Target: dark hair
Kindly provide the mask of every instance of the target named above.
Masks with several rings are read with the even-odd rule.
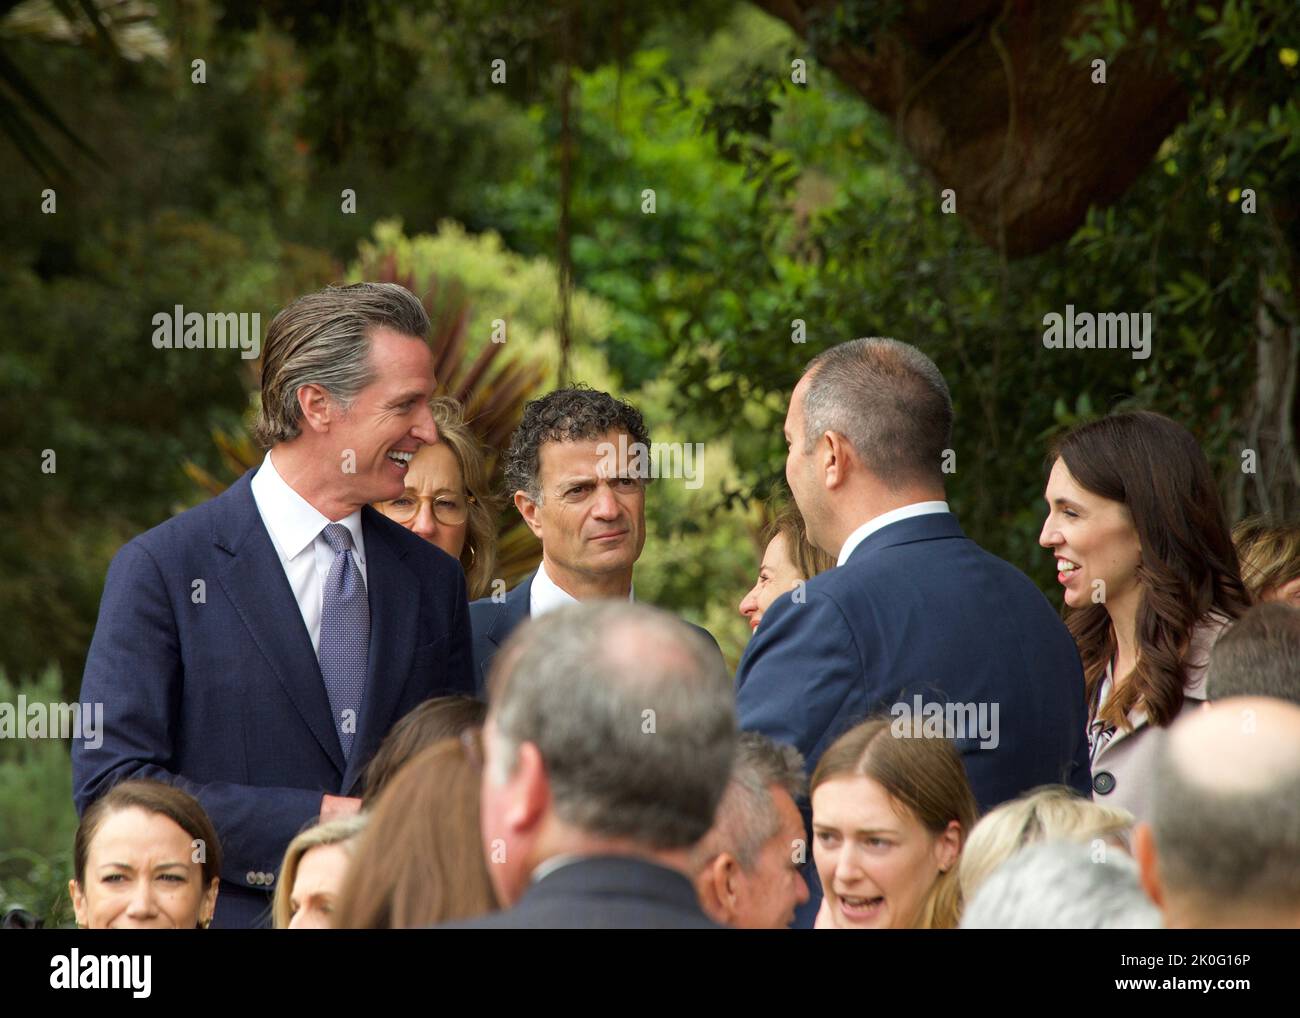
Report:
[[[394,774],[373,806],[367,827],[358,837],[333,921],[336,928],[378,929],[420,927],[481,915],[498,908],[480,838],[479,795],[482,753],[478,729],[466,729],[459,737],[443,739],[422,749]]]
[[[916,347],[888,338],[861,338],[834,346],[812,359],[805,372],[808,382],[804,402],[805,452],[809,453],[827,430],[842,434],[868,469],[886,486],[894,490],[913,483],[943,487],[942,461],[951,441],[953,413],[948,385],[934,362]]]
[[[369,808],[381,791],[405,763],[428,746],[448,737],[458,737],[464,732],[482,725],[486,716],[487,705],[470,697],[455,695],[433,698],[425,701],[401,718],[384,739],[364,774],[363,808]]]
[[[1136,576],[1143,589],[1136,620],[1137,662],[1130,676],[1102,706],[1098,702],[1107,664],[1116,650],[1116,638],[1104,603],[1069,610],[1065,618],[1082,658],[1090,716],[1127,728],[1129,711],[1140,704],[1154,724],[1166,726],[1178,715],[1184,700],[1184,662],[1195,626],[1213,611],[1235,620],[1250,604],[1239,575],[1237,558],[1209,464],[1191,432],[1167,417],[1147,411],[1117,413],[1077,427],[1056,441],[1047,460],[1047,471],[1059,457],[1081,487],[1104,498],[1124,504],[1130,511],[1142,551]]]
[[[204,890],[221,873],[222,851],[214,825],[197,799],[181,789],[158,781],[137,779],[118,782],[88,806],[82,817],[74,839],[73,872],[78,885],[85,887],[85,871],[91,843],[105,819],[116,812],[136,807],[169,818],[202,846],[204,858],[200,865]]]
[[[649,447],[649,437],[641,414],[635,407],[604,392],[580,385],[553,391],[525,405],[521,422],[512,437],[504,465],[504,474],[507,499],[521,489],[536,503],[542,498],[539,483],[539,455],[541,446],[547,442],[569,442],[593,439],[613,431],[627,431],[632,443]]]
[[[1213,700],[1241,696],[1266,696],[1300,705],[1300,609],[1278,603],[1263,603],[1251,608],[1217,640],[1211,652],[1208,677],[1208,692]]]

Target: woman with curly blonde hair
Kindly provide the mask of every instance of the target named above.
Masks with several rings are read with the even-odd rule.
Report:
[[[406,490],[398,498],[374,504],[377,510],[459,560],[465,573],[470,601],[489,595],[496,563],[496,500],[488,494],[486,463],[481,443],[465,421],[461,405],[453,397],[439,396],[429,401],[438,431],[438,442],[422,447],[412,460],[406,476]]]

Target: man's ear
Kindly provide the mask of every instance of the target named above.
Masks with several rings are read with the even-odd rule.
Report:
[[[514,504],[528,527],[538,539],[542,540],[542,527],[539,517],[539,506],[522,490],[517,490],[514,495]]]
[[[824,486],[829,490],[834,490],[844,484],[848,477],[848,458],[852,451],[845,437],[837,432],[829,431],[820,436],[816,448],[816,462],[822,474]]]
[[[694,879],[694,883],[701,908],[710,918],[721,924],[725,924],[726,916],[718,886],[719,877],[718,872],[721,856],[717,856],[699,870]]]
[[[519,747],[515,770],[508,780],[511,793],[509,805],[505,813],[505,820],[511,832],[527,831],[536,827],[545,813],[550,803],[549,783],[544,763],[537,745],[526,741]]]
[[[1133,854],[1139,868],[1140,881],[1145,892],[1156,906],[1163,909],[1163,888],[1159,877],[1157,853],[1153,831],[1148,823],[1139,823],[1135,829],[1133,837]]]
[[[737,882],[739,866],[731,853],[721,852],[703,869],[697,880],[697,891],[703,908],[714,920],[723,925],[732,925],[737,914],[739,905]]]
[[[308,383],[299,387],[296,394],[303,421],[303,428],[319,433],[327,432],[331,423],[337,419],[337,411],[327,391],[316,383]]]

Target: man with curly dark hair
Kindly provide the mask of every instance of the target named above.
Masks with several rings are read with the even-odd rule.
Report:
[[[574,602],[604,599],[633,599],[633,569],[645,543],[645,493],[649,478],[637,465],[645,463],[651,445],[642,415],[634,406],[585,385],[559,389],[528,403],[508,449],[504,469],[506,493],[543,546],[541,566],[506,595],[485,597],[471,604],[476,675],[480,690],[484,689],[492,657],[517,625],[525,619]]]

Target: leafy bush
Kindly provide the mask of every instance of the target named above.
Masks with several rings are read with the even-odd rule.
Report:
[[[0,913],[19,906],[43,918],[46,926],[70,925],[72,914],[66,887],[72,872],[72,845],[78,821],[73,803],[70,748],[66,739],[0,739],[0,869]],[[17,705],[17,697],[24,694],[27,702],[55,703],[63,700],[61,675],[56,667],[50,666],[36,680],[13,682],[0,669],[0,703]]]

